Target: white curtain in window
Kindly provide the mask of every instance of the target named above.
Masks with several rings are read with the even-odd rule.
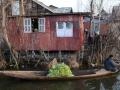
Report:
[[[64,22],[56,22],[56,31],[57,37],[64,37]]]
[[[73,37],[73,23],[71,22],[56,22],[56,31],[57,37]]]
[[[71,22],[66,22],[65,35],[65,37],[73,37],[73,23]]]

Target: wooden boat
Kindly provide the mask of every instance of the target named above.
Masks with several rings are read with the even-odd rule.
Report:
[[[66,77],[51,77],[45,76],[45,73],[47,72],[41,71],[0,71],[0,75],[10,77],[22,79],[29,80],[74,80],[87,79],[96,78],[108,76],[116,74],[118,72],[114,72],[103,70],[105,69],[101,69],[95,72],[96,73],[86,74],[81,74],[76,76]]]

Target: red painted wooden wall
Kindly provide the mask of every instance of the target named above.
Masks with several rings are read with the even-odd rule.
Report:
[[[80,50],[82,45],[83,45],[83,40],[84,40],[83,36],[84,32],[83,20],[83,16],[77,15],[61,15],[57,16],[59,15],[55,16],[45,16],[45,32],[38,32],[28,33],[24,33],[23,18],[19,20],[18,18],[18,20],[15,18],[9,18],[8,25],[8,33],[9,39],[13,47],[17,50],[39,50],[41,49],[47,51],[56,51],[60,50],[67,51],[76,51]],[[73,22],[73,37],[56,37],[56,22],[58,21],[69,21]]]

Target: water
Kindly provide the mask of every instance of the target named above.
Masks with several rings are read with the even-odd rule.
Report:
[[[28,81],[17,79],[9,78],[5,78],[1,77],[0,80],[0,90],[120,90],[120,73],[119,75],[106,78],[96,79],[89,80],[85,80],[69,81]]]

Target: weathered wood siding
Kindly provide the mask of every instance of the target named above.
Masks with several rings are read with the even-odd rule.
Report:
[[[83,17],[79,15],[64,15],[60,16],[60,15],[58,16],[45,16],[45,32],[38,32],[28,33],[24,33],[23,22],[23,18],[19,19],[15,18],[10,18],[8,22],[8,33],[10,41],[15,49],[20,50],[39,50],[41,49],[47,51],[56,51],[60,50],[69,51],[76,51],[80,50],[80,49],[83,44],[83,29],[84,31],[83,22]],[[73,37],[57,37],[56,34],[56,22],[59,21],[69,21],[73,22]]]
[[[23,5],[24,10],[22,10],[21,1],[22,0],[18,0],[20,1],[20,10],[21,16],[23,12],[21,11],[24,11],[24,15],[22,16],[38,16],[47,14],[51,14],[52,12],[43,7],[35,2],[31,0],[24,0]],[[6,8],[7,16],[12,16],[12,5],[13,4],[9,5],[7,9]],[[12,1],[14,2],[15,0]],[[13,14],[13,16],[14,16],[14,15]]]
[[[53,13],[51,12],[38,4],[35,2],[31,0],[26,0],[25,4],[24,5],[25,16],[35,16],[47,14]]]

